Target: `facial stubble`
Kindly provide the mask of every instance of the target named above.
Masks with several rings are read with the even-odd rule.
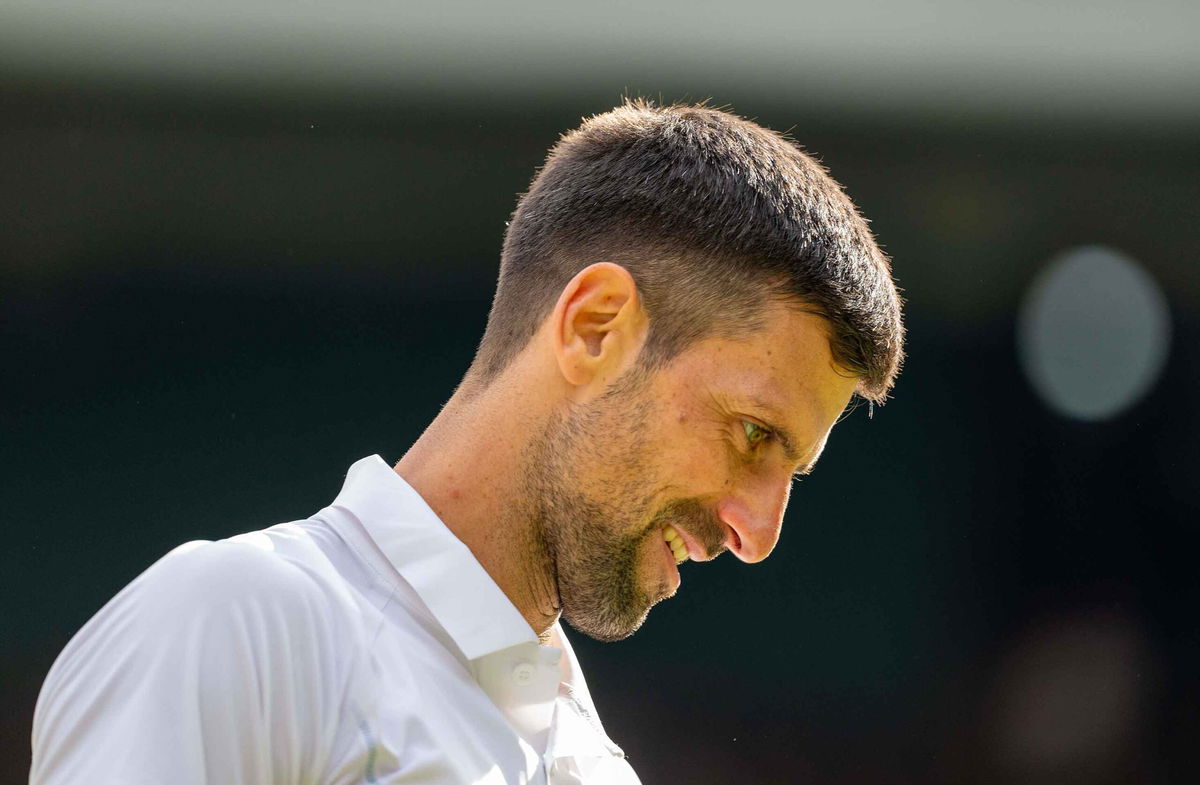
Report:
[[[655,448],[658,442],[650,426],[659,407],[647,388],[646,379],[630,378],[591,404],[574,408],[548,422],[526,451],[524,506],[532,576],[541,576],[544,590],[574,629],[600,641],[614,641],[628,637],[642,625],[651,607],[675,593],[663,574],[653,583],[644,580],[639,569],[647,549],[666,548],[660,541],[666,524],[691,532],[710,557],[724,550],[722,528],[700,500],[685,497],[659,502],[659,507],[651,512],[661,490]]]
[[[653,546],[659,529],[649,513],[655,494],[654,473],[645,428],[653,416],[654,404],[637,385],[619,385],[594,402],[575,407],[549,420],[526,452],[524,503],[532,571],[544,574],[564,618],[577,630],[600,641],[625,639],[640,627],[652,605],[671,594],[665,578],[652,588],[643,585],[639,567],[647,545]]]

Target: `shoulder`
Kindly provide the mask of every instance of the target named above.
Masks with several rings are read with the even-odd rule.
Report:
[[[245,541],[191,541],[167,553],[111,600],[77,632],[49,671],[38,706],[49,717],[57,704],[107,705],[107,695],[142,696],[143,703],[184,705],[225,700],[222,696],[257,694],[262,701],[299,700],[327,711],[358,672],[364,646],[353,614],[319,575],[271,550]]]
[[[310,555],[290,556],[271,548],[271,538],[248,536],[231,540],[190,542],[164,555],[107,604],[67,645],[47,676],[36,706],[33,730],[34,766],[42,782],[66,782],[62,775],[84,760],[95,781],[169,781],[199,782],[210,763],[218,781],[235,783],[299,781],[302,772],[317,770],[339,726],[347,696],[359,694],[369,675],[361,666],[364,649],[353,618],[328,575],[306,565]]]
[[[86,625],[77,637],[85,638],[102,631],[130,646],[173,649],[190,644],[205,649],[218,640],[256,650],[270,649],[277,655],[301,647],[316,647],[323,660],[344,662],[361,636],[361,617],[334,570],[311,554],[284,553],[272,548],[272,539],[257,533],[226,540],[188,542],[169,552],[138,576]]]
[[[274,552],[269,546],[269,540],[261,543],[251,539],[238,538],[230,540],[189,542],[170,551],[144,572],[129,588],[140,596],[143,604],[178,607],[181,602],[193,608],[212,608],[216,609],[254,605],[295,612],[320,609],[331,604],[335,587],[303,564]]]

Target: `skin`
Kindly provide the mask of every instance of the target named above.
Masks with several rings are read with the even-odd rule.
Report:
[[[794,473],[811,471],[835,422],[848,403],[859,380],[832,363],[824,319],[783,303],[769,303],[762,329],[739,340],[714,338],[697,341],[664,368],[648,374],[636,364],[648,333],[649,320],[632,277],[618,264],[600,263],[582,270],[563,290],[555,306],[527,346],[498,378],[482,389],[468,378],[395,468],[467,546],[544,642],[561,614],[579,631],[601,640],[625,638],[642,624],[650,607],[678,590],[680,576],[662,534],[667,523],[681,533],[692,561],[706,561],[728,550],[747,564],[765,560],[777,543]]]

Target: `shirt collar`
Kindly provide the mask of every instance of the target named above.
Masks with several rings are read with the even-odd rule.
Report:
[[[399,574],[407,581],[467,658],[473,660],[515,645],[538,640],[531,627],[466,546],[445,525],[416,491],[377,454],[356,461],[349,469],[343,488],[332,504],[353,514]]]

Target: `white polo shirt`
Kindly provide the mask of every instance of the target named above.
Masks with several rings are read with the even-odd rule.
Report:
[[[31,785],[146,783],[237,785],[387,783],[598,783],[624,785],[639,782],[620,750],[603,732],[573,650],[556,624],[551,646],[541,646],[532,629],[463,543],[450,532],[413,488],[376,455],[355,462],[336,501],[312,517],[223,540],[190,542],[168,553],[106,604],[74,637],[54,663],[41,690],[34,717]]]

